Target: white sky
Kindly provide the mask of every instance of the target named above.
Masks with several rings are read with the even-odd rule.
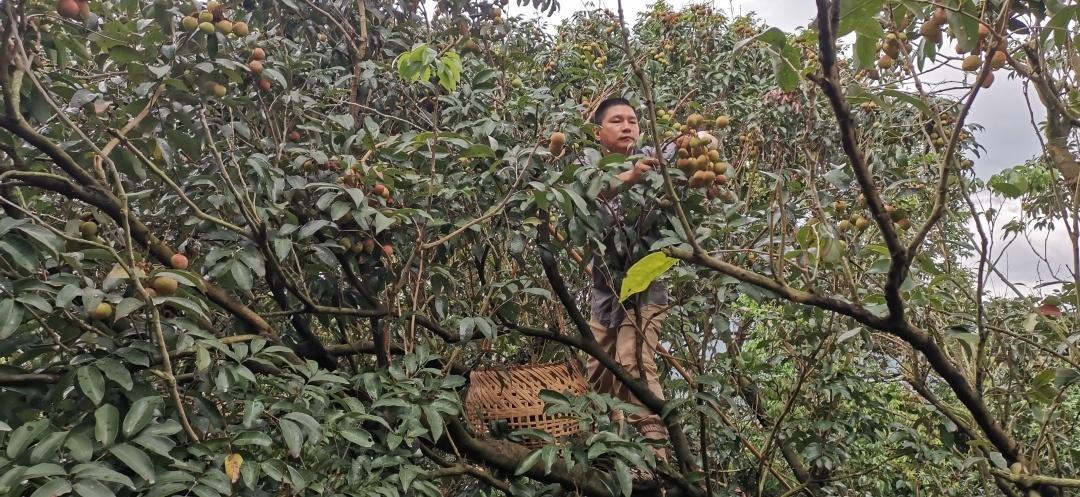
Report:
[[[975,161],[975,173],[985,179],[1002,170],[1039,155],[1039,142],[1032,124],[1019,80],[1005,77],[1006,72],[1000,71],[992,87],[981,90],[966,121],[983,126],[983,130],[975,133],[975,138],[985,149]],[[1066,278],[1072,261],[1072,250],[1064,228],[1060,226],[1052,232],[1029,232],[1030,245],[1022,237],[1008,246],[997,267],[1015,283],[1027,285],[1020,290],[1031,291],[1036,283],[1049,279]],[[714,7],[737,15],[753,12],[767,24],[790,32],[809,23],[816,13],[815,1],[811,0],[715,0]],[[554,24],[582,9],[607,8],[617,12],[618,0],[595,0],[581,1],[560,1],[560,9],[548,20]],[[1019,203],[983,194],[976,200],[981,209],[992,205],[1001,212],[995,224],[999,227],[1008,220],[1019,216]],[[654,0],[622,0],[628,24]],[[959,71],[946,68],[928,77],[929,82],[958,79]],[[535,11],[528,7],[518,7],[514,1],[508,10],[511,15],[530,15]],[[1004,295],[1010,292],[1004,285],[992,281],[988,291],[996,295]],[[1033,95],[1034,120],[1037,125],[1044,117],[1041,105]],[[1006,242],[1000,239],[1000,227],[994,239],[995,254],[1000,253]],[[694,2],[683,0],[667,0],[676,9]],[[1040,260],[1039,253],[1048,256],[1046,261]]]

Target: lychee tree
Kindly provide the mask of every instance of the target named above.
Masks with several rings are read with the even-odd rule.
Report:
[[[585,10],[554,27],[513,15],[516,5],[447,0],[432,3],[300,0],[189,3],[60,1],[3,3],[0,78],[4,107],[0,122],[0,386],[0,487],[18,495],[457,495],[633,494],[708,495],[1054,495],[1076,488],[1077,343],[1077,262],[1045,302],[1021,291],[991,299],[982,290],[998,262],[990,246],[995,216],[971,200],[982,191],[1023,198],[1029,226],[1064,224],[1077,251],[1074,31],[1077,8],[1066,4],[819,0],[820,20],[792,34],[700,5],[678,10],[659,2],[635,21],[618,12]],[[587,326],[588,262],[600,247],[594,199],[633,158],[599,155],[587,118],[601,99],[624,95],[641,107],[644,145],[662,151],[660,172],[620,195],[641,233],[620,238],[627,255],[678,264],[665,273],[673,299],[660,352],[667,400],[657,398],[597,346]],[[519,444],[521,433],[475,433],[463,417],[462,398],[475,368],[557,359],[595,355],[668,423],[673,459],[659,464],[644,439],[611,423],[609,411],[630,408],[604,395],[544,395],[552,410],[577,418],[582,434],[532,450]],[[982,182],[969,167],[979,152],[966,114],[994,74],[1027,80],[1047,112],[1045,155]],[[968,68],[959,99],[932,92],[926,81],[941,62]],[[626,267],[625,279],[641,284],[640,268]],[[550,12],[555,2],[532,0],[531,7]],[[691,133],[710,130],[716,143]]]

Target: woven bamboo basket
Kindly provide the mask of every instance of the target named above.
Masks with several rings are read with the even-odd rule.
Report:
[[[489,437],[491,425],[505,423],[505,427],[510,431],[525,429],[533,429],[545,431],[557,440],[578,433],[580,429],[576,420],[565,416],[551,416],[544,413],[544,403],[539,396],[541,389],[577,395],[583,394],[587,389],[587,383],[583,371],[575,360],[558,362],[477,368],[470,373],[470,382],[465,401],[466,418],[474,432],[481,437]],[[537,437],[525,436],[522,444],[533,449],[542,446],[546,443]]]

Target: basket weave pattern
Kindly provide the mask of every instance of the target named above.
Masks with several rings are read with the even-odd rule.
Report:
[[[545,431],[557,439],[578,433],[579,427],[576,420],[563,416],[552,416],[544,414],[544,403],[539,397],[540,390],[549,390],[577,395],[583,394],[587,389],[587,382],[579,365],[574,360],[548,363],[517,365],[495,368],[479,368],[472,371],[465,401],[466,418],[474,433],[482,437],[490,436],[489,427],[494,422],[504,421],[509,430],[534,429]],[[526,436],[522,444],[533,449],[544,445],[543,440]]]

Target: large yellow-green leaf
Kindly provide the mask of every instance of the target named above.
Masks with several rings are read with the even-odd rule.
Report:
[[[651,283],[679,261],[660,252],[654,252],[637,261],[628,271],[622,283],[619,298],[620,302],[624,301],[631,296],[648,288]]]

